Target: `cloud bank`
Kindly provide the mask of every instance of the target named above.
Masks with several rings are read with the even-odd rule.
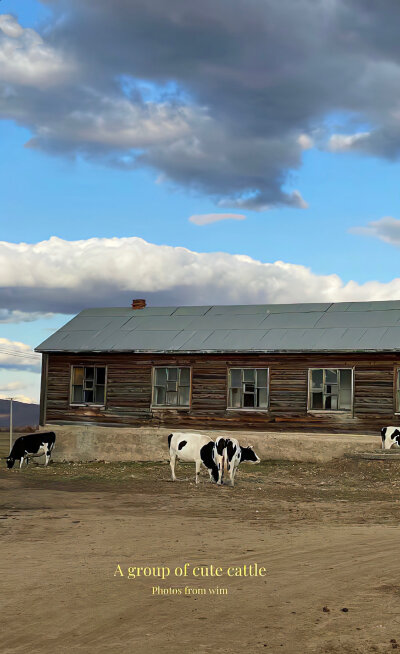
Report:
[[[193,0],[95,0],[45,0],[53,13],[40,32],[22,28],[11,14],[0,16],[0,118],[11,119],[31,130],[32,137],[28,145],[54,155],[72,157],[81,156],[90,161],[130,171],[140,167],[153,169],[158,176],[177,186],[207,194],[220,206],[246,210],[263,210],[276,206],[307,207],[300,191],[292,190],[304,151],[317,145],[336,153],[352,151],[394,160],[400,155],[400,50],[398,34],[400,8],[397,0],[369,4],[362,0],[300,0],[262,0],[204,0],[200,3]],[[335,135],[330,127],[334,115]]]
[[[66,241],[52,236],[49,240],[33,244],[0,242],[0,267],[3,272],[0,289],[0,310],[15,311],[73,314],[85,308],[100,306],[130,306],[133,297],[145,297],[148,303],[154,305],[189,305],[331,301],[384,300],[400,298],[400,278],[387,283],[372,281],[362,284],[351,281],[345,284],[337,274],[317,275],[307,267],[283,262],[263,263],[245,255],[220,252],[200,253],[184,248],[149,243],[140,238],[95,238],[77,241]]]
[[[389,216],[387,216],[376,221],[372,221],[367,224],[367,226],[354,227],[350,230],[352,233],[370,236],[377,238],[385,242],[395,246],[400,247],[400,220]]]

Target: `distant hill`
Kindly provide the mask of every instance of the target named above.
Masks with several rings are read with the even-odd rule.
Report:
[[[13,427],[22,427],[29,426],[36,427],[39,423],[39,412],[40,408],[38,404],[31,404],[15,401],[13,401]],[[4,429],[9,427],[9,412],[10,404],[9,400],[0,399],[0,428]]]

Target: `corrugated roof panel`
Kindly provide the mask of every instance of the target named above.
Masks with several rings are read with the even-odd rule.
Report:
[[[111,317],[105,317],[99,316],[95,318],[93,317],[88,317],[79,315],[74,319],[68,323],[68,331],[86,331],[84,330],[93,331],[98,331],[105,328],[108,325],[116,325],[116,321]]]
[[[204,315],[213,307],[209,306],[200,306],[188,307],[184,306],[186,307],[180,307],[176,309],[173,315],[186,315],[191,316]]]
[[[349,311],[341,312],[327,312],[322,316],[317,325],[318,328],[345,327],[345,328],[358,327],[385,327],[394,326],[398,324],[400,320],[400,311],[396,310],[392,311],[386,310],[384,311],[363,311],[353,312]]]
[[[253,329],[258,327],[264,319],[264,316],[259,314],[253,315],[239,315],[235,316],[231,315],[213,315],[207,314],[207,315],[192,319],[190,325],[189,329],[207,329],[214,330],[223,329],[227,330],[234,329]]]
[[[114,308],[110,307],[106,307],[104,308],[95,308],[82,310],[78,315],[83,317],[90,316],[96,317],[99,316],[123,316],[132,314],[132,309],[128,307],[118,307]]]
[[[179,332],[177,331],[147,331],[136,330],[129,332],[124,332],[122,338],[120,338],[115,346],[110,349],[115,350],[120,349],[123,350],[146,350],[167,351],[171,349],[171,343]]]
[[[232,330],[227,332],[224,330],[215,330],[203,343],[204,349],[214,349],[218,350],[223,349],[229,351],[240,351],[253,349],[257,349],[260,345],[260,341],[265,334],[265,330]]]
[[[177,316],[174,314],[170,316],[154,316],[150,317],[146,316],[135,316],[126,321],[122,327],[121,326],[122,331],[130,331],[138,329],[141,330],[154,330],[158,331],[167,330],[180,330],[189,326],[193,321],[193,316]]]
[[[377,349],[381,348],[386,349],[400,350],[400,326],[396,327],[391,327],[387,329],[384,334],[380,337],[379,344]]]
[[[358,302],[354,302],[350,303],[350,307],[346,310],[350,312],[369,311],[379,311],[396,310],[400,310],[400,300],[394,300],[392,301],[380,301]]]
[[[205,349],[204,344],[205,341],[212,332],[211,330],[198,330],[194,332],[189,332],[193,335],[178,349],[188,351],[195,351],[199,350],[200,351]]]
[[[93,338],[98,333],[94,331],[84,330],[86,331],[74,331],[68,332],[62,342],[62,349],[72,351],[91,350],[96,348],[93,347]]]
[[[289,312],[285,313],[271,313],[264,319],[260,325],[261,327],[272,328],[290,328],[313,327],[324,314],[321,312],[316,312],[292,313]]]

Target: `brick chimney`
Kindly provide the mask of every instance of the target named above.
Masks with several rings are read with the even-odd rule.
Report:
[[[132,309],[137,310],[142,309],[146,307],[146,300],[144,299],[133,299],[132,303],[131,305]]]

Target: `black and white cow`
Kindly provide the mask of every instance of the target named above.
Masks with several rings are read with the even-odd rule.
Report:
[[[47,466],[55,443],[56,437],[54,432],[47,432],[41,433],[28,434],[17,438],[7,459],[7,467],[12,469],[16,460],[20,460],[20,469],[21,467],[25,458],[27,465],[30,457],[46,456],[45,465]]]
[[[175,469],[176,459],[186,462],[194,462],[196,471],[195,480],[198,485],[200,470],[202,464],[207,468],[210,476],[210,481],[218,481],[218,471],[214,456],[214,441],[207,436],[196,433],[183,433],[175,432],[168,435],[168,441],[170,457],[170,463],[172,475],[172,480],[176,481]]]
[[[390,449],[395,443],[397,447],[400,447],[400,427],[392,426],[388,426],[381,429],[382,449]]]
[[[253,450],[252,446],[241,447],[237,439],[220,437],[215,441],[215,456],[218,472],[218,480],[217,482],[220,486],[223,482],[223,477],[225,469],[229,475],[231,485],[234,486],[234,480],[237,469],[240,463],[247,462],[255,464],[260,463],[260,459]]]

